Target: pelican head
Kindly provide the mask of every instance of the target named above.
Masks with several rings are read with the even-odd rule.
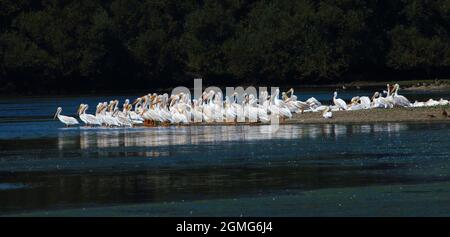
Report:
[[[380,95],[381,94],[377,91],[377,93],[376,91],[372,97],[372,100],[379,97]]]
[[[399,84],[395,83],[397,84],[394,84],[393,88],[393,92],[398,93],[399,88],[400,88]]]
[[[358,103],[359,99],[360,101],[360,97],[358,96],[354,97],[351,99],[351,104],[355,104]]]
[[[131,105],[133,105],[137,104],[137,103],[142,101],[142,97],[137,98],[136,101],[135,99]]]
[[[60,107],[58,107],[55,114],[53,119],[57,119],[55,118],[62,112],[62,108]]]
[[[77,110],[77,114],[81,114],[81,112],[84,106],[84,104],[80,104]]]

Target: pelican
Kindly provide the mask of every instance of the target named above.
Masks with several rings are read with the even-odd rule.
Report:
[[[370,99],[368,96],[362,96],[359,98],[360,104],[361,104],[363,105],[363,109],[370,109],[371,100]]]
[[[292,117],[292,114],[284,102],[278,98],[279,93],[279,89],[276,89],[275,93],[276,94],[271,96],[272,104],[269,108],[271,111],[272,112],[277,115],[282,117],[283,119],[287,117],[290,118]]]
[[[371,101],[370,101],[369,97],[365,96],[356,96],[351,99],[350,107],[349,105],[348,110],[357,110],[366,109],[370,109],[371,105]]]
[[[341,98],[336,98],[337,96],[337,91],[334,92],[333,100],[334,104],[338,109],[339,110],[341,109],[346,110],[348,109],[347,105],[344,100],[340,99]]]
[[[327,107],[323,110],[322,114],[323,118],[329,119],[332,118],[332,112],[331,112],[329,107]]]
[[[231,122],[235,122],[236,118],[236,113],[235,109],[232,105],[230,98],[227,95],[225,98],[225,105],[224,103],[225,109],[225,114],[226,122],[230,123]]]
[[[243,105],[244,101],[240,104],[238,103],[237,96],[238,94],[236,92],[233,94],[234,100],[233,98],[233,103],[231,105],[236,113],[236,121],[239,122],[245,122],[245,118],[244,107]]]
[[[449,104],[449,101],[442,98],[438,101],[439,103],[439,105],[444,106]]]
[[[424,102],[420,102],[416,100],[412,105],[412,107],[424,107],[425,105],[425,103]]]
[[[298,100],[297,101],[297,96],[294,95],[294,89],[292,88],[286,92],[283,92],[282,95],[284,102],[289,109],[291,113],[296,113],[300,110],[302,114],[305,111],[303,110],[310,109],[310,107],[311,107],[309,103]],[[290,93],[290,97],[287,96],[288,93]]]
[[[198,122],[202,122],[203,118],[202,108],[201,103],[202,102],[201,100],[193,99],[193,108],[192,113],[193,117],[193,121],[197,123]]]
[[[360,110],[364,108],[362,104],[360,102],[360,97],[358,96],[352,98],[349,107],[348,105],[348,110]]]
[[[439,105],[439,102],[435,100],[431,99],[430,99],[424,103],[425,106],[430,107]]]
[[[384,89],[383,93],[387,95],[384,97],[379,94],[378,99],[378,101],[382,108],[388,109],[389,108],[393,108],[394,106],[393,101],[394,103],[393,98],[390,94],[390,91],[385,91]]]
[[[215,93],[212,89],[209,93],[205,93],[204,96],[205,103],[203,106],[203,112],[204,122],[205,120],[208,124],[209,123],[213,122],[215,117],[214,114],[214,108],[215,106],[213,102],[212,103],[212,99]]]
[[[248,116],[249,122],[257,122],[258,120],[258,114],[259,110],[256,106],[256,104],[257,100],[255,99],[253,94],[250,94],[247,99],[248,99],[247,102]]]
[[[399,85],[400,84],[395,84],[394,87],[392,95],[391,95],[393,99],[393,104],[397,106],[406,107],[411,107],[411,102],[405,97],[401,95],[398,95]]]
[[[91,114],[87,114],[86,112],[88,108],[88,105],[86,104],[80,104],[80,106],[78,110],[80,120],[82,120],[85,124],[87,126],[91,126],[96,125],[101,126],[102,122],[96,116]]]
[[[312,109],[316,109],[321,106],[322,106],[321,102],[319,102],[316,98],[312,97],[306,100],[306,101]]]
[[[60,122],[64,123],[66,126],[67,127],[72,126],[70,125],[75,125],[79,124],[79,123],[75,118],[59,114],[62,112],[62,108],[60,107],[58,107],[56,112],[54,116],[54,119],[58,118]]]
[[[113,104],[112,100],[108,106],[106,102],[103,103],[102,111],[101,109],[100,113],[102,114],[104,123],[108,126],[110,127],[117,126],[117,127],[120,126],[120,125],[117,119],[112,115],[114,115],[114,111],[112,111],[112,107],[114,106],[114,102]],[[108,107],[109,111],[105,111]]]
[[[133,125],[132,121],[131,120],[128,115],[128,111],[124,108],[124,112],[119,111],[117,108],[116,109],[113,114],[114,117],[116,118],[119,125],[123,126],[132,127]]]

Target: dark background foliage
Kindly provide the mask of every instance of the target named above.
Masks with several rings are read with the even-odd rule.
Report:
[[[0,0],[0,93],[51,93],[103,91],[164,88],[181,85],[192,86],[194,77],[202,77],[205,84],[228,85],[249,84],[253,83],[279,85],[327,84],[355,80],[368,80],[441,78],[450,76],[450,0],[365,0],[300,0],[296,1],[218,0],[146,0],[142,1],[128,0],[29,0]]]

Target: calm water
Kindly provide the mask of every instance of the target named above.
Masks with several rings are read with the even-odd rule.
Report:
[[[223,126],[148,128],[64,128],[58,121],[50,120],[57,105],[63,106],[63,114],[73,114],[80,102],[87,102],[94,108],[97,101],[109,101],[112,97],[99,97],[0,99],[0,214],[12,214],[35,213],[39,216],[51,211],[58,215],[81,215],[80,210],[86,215],[261,215],[265,216],[278,215],[449,215],[441,212],[443,208],[449,211],[450,185],[450,123],[414,124],[407,123],[312,125],[284,125],[275,133],[267,126]],[[326,92],[313,95],[326,102],[331,95]],[[340,98],[351,98],[356,92],[345,92]],[[419,98],[430,95],[409,94],[410,99]],[[311,96],[302,92],[301,99]],[[360,90],[357,94],[372,94]],[[439,94],[435,98],[446,97]]]

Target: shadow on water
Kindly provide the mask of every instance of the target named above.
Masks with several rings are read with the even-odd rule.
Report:
[[[411,124],[388,123],[360,125],[285,125],[276,133],[272,133],[269,126],[222,126],[136,129],[113,129],[91,128],[59,129],[44,136],[15,139],[0,139],[0,212],[5,213],[36,209],[48,209],[105,205],[125,203],[162,202],[188,200],[199,200],[269,195],[275,193],[297,193],[305,190],[376,185],[403,184],[443,181],[448,180],[449,152],[442,144],[450,130],[450,126],[445,124]]]

